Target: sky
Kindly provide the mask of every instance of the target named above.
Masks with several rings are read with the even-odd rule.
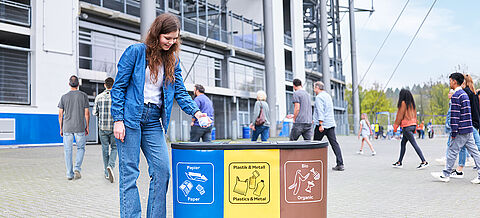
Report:
[[[476,79],[480,79],[480,61],[478,60],[480,51],[480,43],[478,39],[480,35],[480,15],[477,11],[480,6],[480,1],[470,0],[455,1],[447,0],[438,0],[401,64],[387,87],[398,88],[433,81],[440,81],[447,82],[449,73],[453,72],[460,66],[461,70],[470,73]],[[365,87],[371,87],[373,83],[379,83],[384,87],[407,46],[423,20],[434,0],[410,0],[403,14],[382,50],[370,69],[361,85]],[[407,0],[373,0],[374,12],[355,12],[357,48],[357,68],[358,80],[362,78],[384,39],[400,13]],[[351,83],[351,72],[349,18],[347,13],[341,22],[342,46],[342,58],[344,62],[343,72],[346,77],[347,83]],[[372,9],[372,0],[355,0],[355,8]],[[348,6],[348,0],[340,0],[341,5]]]

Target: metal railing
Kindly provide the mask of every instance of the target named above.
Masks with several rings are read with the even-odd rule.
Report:
[[[29,27],[31,26],[31,9],[30,5],[23,4],[11,1],[5,0],[0,0],[0,21],[15,24],[24,26]]]

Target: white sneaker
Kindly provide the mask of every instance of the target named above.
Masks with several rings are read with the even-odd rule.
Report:
[[[464,173],[462,171],[458,171],[455,169],[454,169],[451,174],[450,177],[460,179],[464,178]]]
[[[371,155],[374,156],[376,155],[376,152],[374,150]]]
[[[364,151],[363,153],[363,150],[359,150],[358,152],[357,150],[357,154],[363,155]]]
[[[431,175],[438,180],[444,182],[449,182],[450,178],[449,177],[445,177],[442,172],[432,172]]]
[[[472,180],[471,179],[471,183],[476,184],[480,184],[480,179],[477,177],[475,178]]]

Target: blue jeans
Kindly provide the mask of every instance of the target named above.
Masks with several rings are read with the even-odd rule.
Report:
[[[261,135],[261,141],[267,141],[269,137],[269,126],[262,125],[260,126],[255,126],[255,130],[253,131],[251,141],[257,141],[259,135]]]
[[[147,161],[150,183],[147,208],[147,217],[166,218],[166,196],[170,174],[170,160],[163,130],[160,120],[161,111],[156,105],[144,105],[144,107],[140,122],[140,129],[133,129],[125,126],[125,137],[123,142],[117,139],[117,144],[119,159],[119,181],[120,203],[120,217],[141,217],[141,206],[138,188],[137,189],[136,181],[139,175],[139,158],[141,149]]]
[[[81,166],[84,158],[86,139],[84,131],[83,133],[63,133],[63,138],[64,150],[66,166],[66,174],[67,178],[73,178],[74,176],[72,160],[72,152],[73,142],[74,138],[75,138],[77,149],[75,167],[75,171],[81,171]]]
[[[109,176],[108,175],[107,167],[109,166],[113,169],[115,166],[116,159],[117,155],[117,148],[113,131],[109,131],[101,130],[99,132],[100,139],[102,146],[103,159],[105,176]],[[110,149],[110,154],[109,152]]]

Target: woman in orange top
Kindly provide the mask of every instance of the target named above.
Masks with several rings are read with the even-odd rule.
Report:
[[[399,125],[403,128],[403,135],[401,143],[400,157],[399,157],[398,161],[393,164],[392,167],[397,168],[403,168],[402,161],[405,154],[407,140],[411,143],[421,160],[421,164],[416,169],[422,169],[428,167],[428,163],[425,159],[421,150],[417,144],[415,140],[415,133],[417,119],[414,99],[410,91],[403,88],[400,92],[397,106],[398,110],[395,122],[394,123],[394,131],[395,133]]]

